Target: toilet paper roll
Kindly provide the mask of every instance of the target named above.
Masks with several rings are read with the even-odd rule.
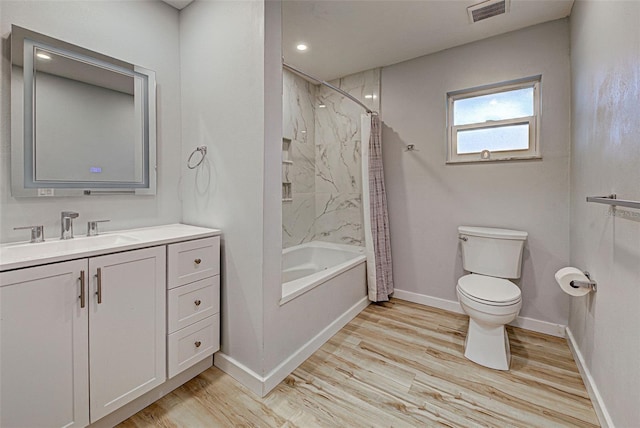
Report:
[[[561,289],[566,293],[572,296],[583,296],[589,293],[592,290],[589,288],[575,288],[570,285],[570,282],[575,280],[588,282],[589,280],[582,271],[574,267],[566,267],[561,269],[555,273],[555,278]]]

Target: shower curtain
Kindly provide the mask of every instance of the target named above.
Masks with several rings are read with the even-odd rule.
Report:
[[[380,121],[378,115],[373,114],[361,115],[362,155],[362,191],[364,222],[365,244],[367,263],[368,297],[373,302],[387,301],[394,290],[393,283],[389,228],[382,157]]]

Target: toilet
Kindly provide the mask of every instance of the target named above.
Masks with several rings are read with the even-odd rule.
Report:
[[[470,318],[465,344],[464,356],[475,363],[497,370],[508,370],[510,362],[510,349],[505,325],[515,319],[522,305],[521,291],[517,285],[507,279],[520,279],[523,249],[528,233],[522,231],[481,227],[459,226],[458,232],[462,250],[463,269],[470,273],[459,278],[456,289],[459,302],[463,310]]]

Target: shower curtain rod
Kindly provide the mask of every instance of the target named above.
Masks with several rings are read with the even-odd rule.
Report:
[[[316,82],[329,88],[339,93],[353,101],[365,109],[367,113],[377,115],[378,113],[370,109],[360,101],[356,98],[348,93],[337,87],[327,82],[310,75],[295,68],[283,62],[282,64],[284,68]]]

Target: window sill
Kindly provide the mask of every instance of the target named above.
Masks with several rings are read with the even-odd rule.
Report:
[[[507,161],[523,161],[538,160],[542,160],[542,155],[536,155],[534,156],[521,156],[504,158],[486,159],[478,159],[456,160],[450,160],[446,161],[446,165],[464,164],[485,163],[497,163]]]

